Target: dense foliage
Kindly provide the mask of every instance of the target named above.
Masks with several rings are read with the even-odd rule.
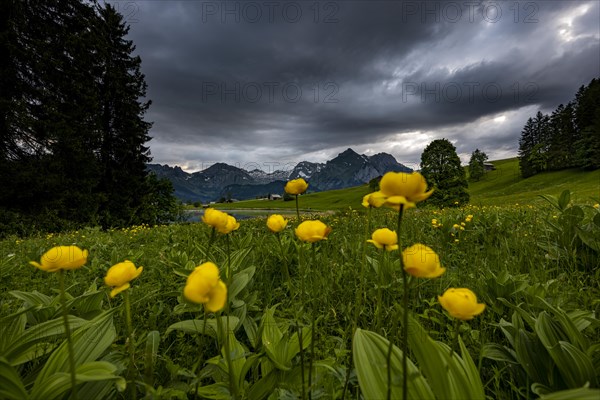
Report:
[[[476,149],[471,155],[468,167],[469,173],[469,179],[476,181],[480,180],[484,176],[485,172],[485,165],[484,165],[488,158],[486,154],[478,149]]]
[[[421,173],[425,178],[430,187],[435,189],[433,195],[427,200],[426,204],[433,204],[441,207],[448,206],[455,206],[468,203],[469,197],[467,190],[468,185],[464,168],[461,166],[461,162],[452,143],[446,139],[439,139],[431,142],[424,150],[421,156]]]
[[[194,223],[109,230],[87,229],[55,235],[41,235],[24,240],[13,237],[0,241],[0,380],[0,396],[43,399],[64,398],[69,388],[64,332],[61,328],[57,273],[44,272],[28,264],[53,246],[72,243],[90,251],[85,267],[65,273],[74,345],[78,355],[79,399],[129,398],[132,378],[136,382],[138,398],[178,399],[198,398],[229,399],[232,381],[240,399],[301,398],[303,387],[314,398],[376,398],[385,398],[388,340],[393,343],[390,361],[394,368],[393,398],[398,398],[402,314],[400,304],[403,295],[397,251],[385,251],[366,241],[374,229],[396,225],[397,212],[375,208],[369,213],[350,211],[320,217],[332,230],[327,240],[310,245],[300,243],[294,234],[295,218],[278,235],[270,231],[262,218],[242,222],[238,231],[214,236],[207,224]],[[423,241],[437,253],[446,273],[433,280],[411,279],[409,349],[411,389],[420,391],[410,398],[468,399],[597,398],[600,372],[599,314],[600,279],[600,206],[572,204],[568,191],[559,197],[546,197],[546,206],[518,205],[407,210],[399,237],[402,249]],[[219,266],[230,293],[228,310],[205,315],[202,308],[185,302],[182,295],[188,274],[207,260]],[[135,358],[128,360],[128,333],[123,294],[111,299],[104,279],[110,267],[128,258],[144,271],[130,285]],[[469,287],[486,306],[485,311],[470,321],[454,321],[442,308],[437,297],[449,287]],[[43,385],[54,377],[63,385]],[[365,290],[361,303],[355,296]],[[229,331],[229,352],[224,346]],[[352,336],[354,318],[358,329]],[[129,369],[135,376],[125,378]]]
[[[600,79],[594,79],[586,86],[581,86],[574,99],[566,105],[561,104],[549,115],[545,115],[538,111],[534,118],[529,118],[522,131],[519,143],[519,160],[522,177],[528,177],[541,172],[576,167],[587,169],[595,169],[600,168]]]
[[[53,231],[87,225],[122,226],[133,223],[155,223],[160,221],[149,202],[156,192],[164,192],[164,184],[148,178],[145,165],[151,159],[147,144],[150,125],[143,117],[151,102],[145,100],[146,84],[140,69],[141,59],[133,54],[135,46],[125,38],[128,31],[121,15],[109,4],[101,5],[78,0],[24,1],[3,1],[0,12],[0,77],[0,214],[1,232],[14,231],[23,234],[38,229]]]

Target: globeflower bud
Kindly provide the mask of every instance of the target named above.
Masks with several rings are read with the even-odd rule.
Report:
[[[298,178],[287,182],[284,188],[285,192],[289,194],[296,195],[302,194],[306,191],[308,187],[308,183],[303,179],[302,178]]]
[[[481,314],[485,308],[485,304],[477,303],[476,295],[470,290],[466,288],[451,288],[446,290],[442,296],[438,296],[438,300],[444,309],[454,318],[462,320],[469,320],[474,318],[474,316]]]
[[[288,221],[281,215],[277,214],[273,214],[268,217],[268,218],[266,223],[268,228],[273,232],[276,233],[283,231],[287,225]]]
[[[402,257],[404,270],[412,276],[422,278],[435,278],[440,276],[447,270],[441,266],[438,255],[430,248],[422,244],[416,244],[402,251]]]
[[[87,262],[88,252],[87,250],[83,250],[76,246],[58,246],[52,248],[42,255],[40,262],[30,261],[30,264],[46,272],[54,272],[60,270],[71,270],[80,268]]]

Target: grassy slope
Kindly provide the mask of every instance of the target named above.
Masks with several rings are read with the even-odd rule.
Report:
[[[526,204],[542,201],[537,195],[544,194],[558,195],[565,189],[571,190],[575,201],[587,203],[593,202],[589,197],[600,198],[600,170],[585,172],[578,169],[573,169],[539,174],[526,179],[521,178],[517,158],[492,161],[497,170],[488,172],[482,180],[470,183],[471,204],[480,205]],[[334,210],[351,208],[359,208],[363,196],[369,192],[368,184],[356,187],[310,194],[302,196],[300,200],[301,209],[322,210]],[[217,205],[218,208],[227,209],[258,208],[263,209],[295,209],[295,202],[247,200],[234,203]]]
[[[573,169],[543,173],[524,179],[520,176],[517,158],[513,158],[491,162],[496,166],[497,170],[488,172],[481,181],[470,183],[469,191],[471,195],[471,203],[478,205],[498,205],[520,203],[529,203],[543,201],[537,196],[543,194],[557,195],[566,189],[571,190],[574,201],[588,203],[592,201],[590,197],[598,198],[600,194],[600,170],[585,172],[578,169]]]

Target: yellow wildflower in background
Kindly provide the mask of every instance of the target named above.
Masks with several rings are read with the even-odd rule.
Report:
[[[370,193],[364,196],[363,198],[362,205],[365,207],[376,207],[376,208],[380,207],[385,203],[385,199],[377,194],[379,192],[373,192],[375,193]]]
[[[226,217],[226,223],[224,226],[220,226],[216,228],[219,232],[223,234],[227,234],[233,231],[233,230],[237,230],[240,226],[240,225],[234,217],[225,213]]]
[[[202,221],[206,224],[214,228],[219,229],[223,229],[227,226],[228,220],[228,214],[213,208],[207,208],[204,213],[202,217]]]
[[[599,203],[595,203],[597,204],[594,204],[593,208],[598,209],[600,209],[600,204]]]
[[[220,280],[218,267],[213,262],[206,262],[195,268],[188,277],[183,292],[185,298],[189,301],[198,304],[204,304],[205,309],[210,312],[216,312],[222,309],[225,305],[227,297],[227,288],[223,281]]]
[[[71,270],[80,268],[87,262],[88,252],[87,250],[83,250],[76,246],[58,246],[52,248],[42,255],[40,262],[30,261],[30,264],[46,272],[54,272],[60,270]]]
[[[433,189],[427,192],[427,184],[424,177],[420,173],[414,172],[410,174],[399,172],[388,172],[382,178],[380,182],[380,191],[372,194],[373,200],[388,207],[398,210],[401,204],[406,208],[415,207],[417,202],[427,199],[433,193]]]
[[[277,233],[283,231],[287,225],[288,221],[281,215],[277,214],[273,214],[268,217],[266,224],[269,229],[270,230],[275,233]]]
[[[302,194],[306,191],[308,187],[308,183],[303,179],[302,178],[298,178],[287,182],[284,188],[285,192],[289,194],[296,195]]]
[[[303,241],[311,243],[326,239],[330,232],[333,229],[322,222],[318,220],[309,220],[303,222],[295,229],[295,233],[298,238]]]
[[[414,277],[423,278],[435,278],[441,276],[446,270],[446,268],[441,267],[439,257],[431,248],[419,243],[405,249],[402,253],[402,258],[405,271]]]
[[[388,251],[398,250],[397,240],[398,242],[397,233],[386,228],[375,230],[372,234],[372,239],[366,241],[373,244],[379,249],[384,249]]]
[[[466,288],[451,288],[446,290],[442,296],[438,296],[438,300],[444,309],[453,317],[462,320],[469,320],[482,313],[485,308],[485,304],[477,303],[476,295],[470,290]]]
[[[113,288],[110,295],[113,299],[116,295],[130,287],[130,283],[129,282],[138,277],[143,272],[143,267],[136,268],[133,262],[126,260],[125,261],[114,265],[108,270],[105,279],[105,284]]]

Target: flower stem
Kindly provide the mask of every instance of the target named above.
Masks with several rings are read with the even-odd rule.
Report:
[[[460,324],[460,319],[456,319],[455,324],[455,329],[453,341],[451,346],[449,355],[450,359],[449,362],[450,362],[453,355],[454,349],[457,345],[458,343]]]
[[[229,291],[227,291],[226,306],[227,318],[226,325],[225,346],[226,358],[228,366],[229,380],[230,393],[234,399],[237,399],[237,383],[233,374],[233,366],[231,358],[230,349],[229,337],[230,327],[230,320],[229,316],[230,312],[230,304]],[[231,258],[230,241],[230,237],[231,236],[227,235],[226,240],[227,262],[226,274],[227,286],[230,287],[232,279],[231,272]]]
[[[402,400],[408,400],[407,394],[408,392],[407,383],[408,379],[407,366],[408,336],[408,316],[409,284],[407,274],[403,266],[401,232],[401,226],[404,206],[402,203],[399,209],[397,223],[397,231],[400,267],[403,280],[403,314],[402,337]],[[390,341],[388,352],[388,399],[391,399],[391,362],[392,342]]]
[[[364,294],[364,274],[366,262],[366,253],[367,245],[365,241],[363,241],[362,253],[361,256],[360,279],[359,283],[361,288],[356,293],[354,315],[350,339],[351,343],[358,324],[358,319],[361,311]],[[365,237],[369,238],[371,222],[371,207],[368,207],[367,216],[367,223],[365,227]],[[348,385],[352,368],[350,366],[347,370],[343,393],[341,399],[344,400]]]
[[[71,338],[69,325],[68,318],[68,311],[66,307],[66,300],[64,278],[64,270],[60,269],[59,274],[60,301],[61,305],[64,325],[67,342],[69,358],[70,374],[71,379],[72,399],[77,399],[77,390],[76,375],[73,344]]]
[[[131,311],[129,290],[124,290],[124,302],[126,318],[126,323],[128,334],[128,347],[129,355],[128,378],[129,383],[130,381],[129,391],[131,400],[136,398],[136,386],[134,378],[134,370],[135,366],[134,361],[134,337],[132,324]]]
[[[199,387],[200,381],[198,375],[199,374],[202,363],[203,354],[204,353],[200,352],[198,362],[198,364],[196,368],[196,378],[197,380],[196,385],[196,389],[194,395],[194,399],[197,399],[197,395]],[[206,332],[207,318],[207,312],[205,308],[204,310],[204,314],[202,332],[201,339],[202,341],[204,337]]]
[[[298,198],[299,196],[297,193],[295,196],[296,211],[298,220],[298,223],[302,222],[300,221],[299,206],[299,202]]]
[[[385,251],[387,250],[382,250],[379,262],[378,275],[379,280],[378,284],[377,293],[377,298],[376,319],[375,332],[380,334],[381,322],[381,311],[383,307],[383,294],[384,272],[383,270],[385,261]]]
[[[281,252],[283,267],[283,273],[287,282],[289,288],[290,287],[291,289],[290,275],[286,256],[284,252],[283,246],[280,233],[275,234],[278,240],[279,246]]]

